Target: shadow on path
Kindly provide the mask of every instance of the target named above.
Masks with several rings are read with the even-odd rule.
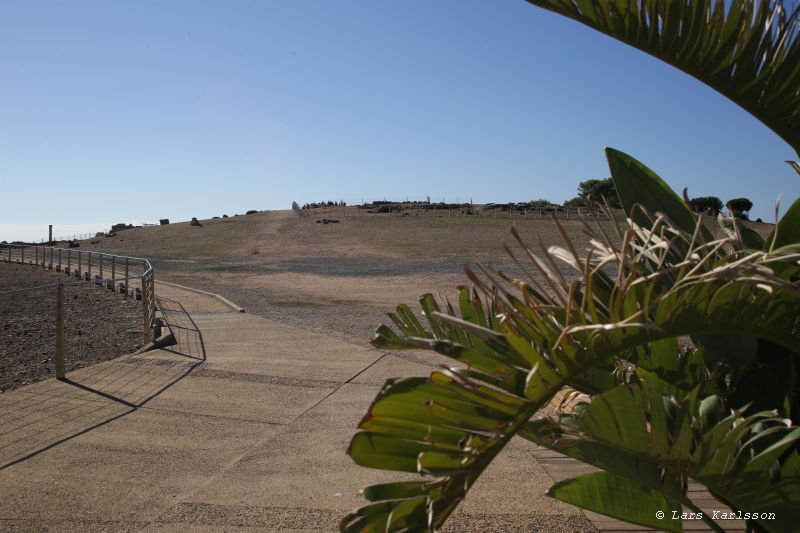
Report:
[[[137,410],[185,377],[207,359],[202,334],[188,313],[179,302],[159,298],[159,309],[166,324],[177,340],[177,344],[168,350],[156,350],[141,354],[132,354],[75,371],[63,380],[51,379],[3,394],[0,398],[0,471],[26,460],[71,439],[86,433]]]

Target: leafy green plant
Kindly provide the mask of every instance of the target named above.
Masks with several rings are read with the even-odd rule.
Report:
[[[781,1],[759,0],[737,0],[729,2],[715,0],[526,0],[530,3],[568,17],[650,54],[684,71],[715,89],[752,114],[786,141],[796,152],[800,153],[800,112],[797,90],[800,85],[800,39],[798,32],[798,7],[788,10]]]
[[[599,471],[557,484],[549,492],[555,498],[637,524],[680,532],[680,520],[657,520],[655,513],[697,508],[688,496],[689,480],[703,485],[723,504],[750,514],[747,523],[755,530],[784,531],[793,529],[800,517],[800,380],[797,369],[800,335],[800,200],[795,202],[766,239],[735,220],[722,220],[722,238],[649,168],[621,151],[605,150],[614,185],[627,218],[625,223],[586,225],[589,247],[579,250],[557,223],[565,245],[534,251],[512,230],[526,261],[521,261],[507,248],[523,275],[516,277],[478,265],[479,271],[466,270],[473,287],[460,289],[457,303],[422,296],[420,317],[403,304],[390,317],[394,327],[380,326],[372,343],[381,349],[429,349],[453,359],[456,363],[427,377],[389,380],[361,422],[348,452],[362,466],[422,474],[422,479],[377,485],[363,489],[369,504],[343,518],[341,531],[436,530],[456,508],[472,485],[513,436],[518,435],[597,467]],[[723,2],[627,1],[590,0],[579,2],[533,1],[627,41],[696,75],[752,112],[797,149],[799,144],[797,10],[787,16],[779,3],[733,2],[726,17]],[[560,393],[575,399],[555,417],[535,417]],[[704,515],[710,528],[720,527]]]
[[[620,207],[613,180],[610,177],[605,179],[591,179],[580,182],[578,188],[579,196],[587,204],[599,204],[608,203],[611,207],[616,208]]]

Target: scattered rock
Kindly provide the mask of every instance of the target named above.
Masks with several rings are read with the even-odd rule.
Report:
[[[159,221],[160,225],[166,225],[170,224],[170,222],[168,218],[164,218],[166,219],[160,219]]]
[[[191,226],[202,227],[202,225],[195,216],[191,220],[190,224]]]
[[[222,217],[223,218],[228,218],[228,215],[227,214],[223,214]]]
[[[255,251],[252,251],[252,255],[259,255],[260,253],[261,252],[257,250],[253,250]]]
[[[249,210],[244,214],[249,215],[258,213],[258,210]]]
[[[112,234],[114,232],[121,231],[126,229],[130,229],[134,227],[132,224],[119,223],[117,224],[112,225],[111,230]]]

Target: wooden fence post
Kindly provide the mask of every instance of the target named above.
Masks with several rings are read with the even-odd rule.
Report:
[[[125,259],[125,298],[127,298],[129,293],[129,260],[127,256]]]
[[[149,287],[149,276],[143,276],[141,279],[142,290],[141,288],[143,311],[143,344],[147,344],[154,339],[152,339],[152,325],[150,313],[151,307],[150,301],[152,297]],[[152,271],[150,275],[152,276]]]
[[[65,379],[64,342],[64,285],[60,282],[57,287],[57,306],[56,339],[56,353],[55,357],[56,375],[57,379]]]
[[[116,292],[115,282],[116,276],[116,265],[115,256],[112,255],[111,260],[111,271],[112,287],[112,291]]]
[[[72,277],[71,258],[71,249],[67,249],[67,274]]]

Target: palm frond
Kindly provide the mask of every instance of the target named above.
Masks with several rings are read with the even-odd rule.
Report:
[[[737,0],[730,2],[717,0],[526,0],[530,3],[568,17],[650,54],[697,78],[727,97],[760,120],[786,141],[796,152],[800,152],[800,7],[786,8],[782,0]]]
[[[537,443],[622,477],[643,491],[656,491],[669,501],[688,505],[685,489],[687,480],[692,479],[704,485],[722,501],[736,509],[758,509],[760,513],[775,513],[775,520],[758,521],[766,530],[791,530],[798,517],[797,502],[800,497],[800,473],[797,469],[800,429],[769,411],[745,415],[743,410],[731,409],[716,395],[700,397],[698,388],[676,397],[669,393],[670,386],[653,373],[638,369],[639,383],[622,385],[593,398],[591,403],[579,414],[561,416],[559,420],[541,419],[526,425],[520,435]],[[563,489],[585,483],[580,477],[554,486],[549,494],[585,508],[624,519],[613,506],[602,505],[594,493]],[[649,501],[651,506],[641,517],[652,519],[660,499],[650,498],[637,502],[640,507]],[[659,528],[657,523],[640,523]]]
[[[794,350],[800,345],[800,317],[790,311],[800,304],[800,246],[788,246],[769,252],[748,250],[735,242],[736,235],[715,241],[705,239],[697,227],[688,233],[664,217],[641,210],[650,222],[642,226],[629,219],[620,244],[594,239],[582,258],[568,238],[564,248],[551,248],[539,254],[524,248],[534,268],[539,270],[552,290],[484,268],[482,276],[467,272],[476,289],[462,288],[459,297],[460,317],[449,308],[445,313],[430,294],[421,297],[422,321],[405,305],[390,316],[398,331],[379,326],[372,344],[383,349],[431,349],[461,364],[434,373],[428,378],[410,378],[388,382],[371,406],[348,450],[358,464],[370,467],[420,473],[433,479],[376,486],[364,492],[373,503],[345,517],[342,531],[387,531],[439,528],[488,465],[516,433],[566,385],[581,391],[584,376],[611,358],[653,341],[698,333],[732,333],[764,338]],[[581,282],[567,280],[557,265],[560,260],[574,269]]]

